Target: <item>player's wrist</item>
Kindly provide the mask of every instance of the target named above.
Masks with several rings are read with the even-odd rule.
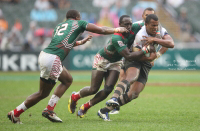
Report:
[[[82,44],[83,43],[82,39],[81,41],[76,41],[76,46],[78,46]]]
[[[120,28],[115,28],[114,31],[114,33],[119,33],[120,32]]]

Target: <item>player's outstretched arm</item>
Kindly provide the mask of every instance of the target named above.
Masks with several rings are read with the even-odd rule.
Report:
[[[77,46],[85,44],[86,42],[91,40],[92,39],[92,35],[90,35],[88,36],[82,40],[78,41],[76,41],[76,45],[75,43],[74,47]]]
[[[101,27],[97,26],[94,24],[89,23],[87,26],[86,30],[91,32],[101,34],[105,34],[106,36],[106,34],[121,33],[127,32],[128,33],[129,32],[126,28],[122,27],[115,28],[107,27]]]
[[[143,36],[144,39],[141,41],[145,41],[145,44],[153,44],[154,43],[162,45],[163,47],[170,48],[174,48],[174,42],[171,36],[167,34],[168,35],[163,36],[163,38],[161,39],[154,37],[149,37]]]

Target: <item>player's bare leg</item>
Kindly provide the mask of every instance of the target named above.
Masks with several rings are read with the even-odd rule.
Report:
[[[60,75],[58,79],[58,80],[62,83],[58,85],[55,90],[54,93],[50,99],[46,108],[42,113],[42,115],[48,119],[53,122],[62,122],[62,121],[59,117],[58,118],[54,112],[54,109],[57,103],[62,96],[72,83],[73,80],[71,75],[64,66],[63,69],[63,70]]]
[[[108,101],[107,100],[107,105],[109,106],[113,105],[111,106],[119,106],[117,102],[114,102],[118,100],[116,99],[122,94],[124,94],[127,89],[128,87],[129,89],[130,84],[131,84],[135,81],[136,81],[139,75],[140,70],[139,69],[134,67],[129,67],[131,68],[128,68],[126,72],[125,79],[124,79],[119,82],[118,83],[118,84],[115,90],[113,96],[112,94],[112,98]],[[125,78],[123,77],[125,76],[121,77],[121,78]]]
[[[76,108],[77,102],[79,99],[87,96],[95,94],[99,89],[103,81],[104,75],[105,77],[105,72],[96,70],[92,70],[91,81],[91,85],[89,86],[87,86],[83,88],[78,92],[74,94],[71,95],[69,101],[68,105],[68,109],[70,113],[74,113]],[[88,106],[90,105],[88,104],[87,104]]]
[[[106,75],[105,80],[105,82],[104,89],[103,89],[96,94],[90,101],[90,102],[92,106],[98,103],[106,98],[107,98],[107,96],[111,93],[113,89],[115,84],[116,84],[117,80],[118,80],[119,72],[114,70],[109,70]]]
[[[120,70],[119,81],[120,81],[126,78],[126,74],[124,69],[122,69]]]
[[[16,123],[20,124],[20,118],[19,118],[20,116],[23,112],[36,104],[41,100],[47,97],[50,93],[55,84],[51,84],[44,81],[46,80],[42,80],[42,77],[40,80],[40,86],[39,91],[33,94],[28,97],[27,98],[26,100],[12,111],[11,110],[8,114],[8,118],[14,123]]]
[[[119,73],[118,71],[114,70],[110,70],[106,73],[105,78],[105,82],[104,89],[103,89],[96,94],[90,101],[81,106],[79,111],[78,112],[78,116],[82,118],[88,109],[98,103],[105,99],[112,91],[118,79]]]
[[[123,97],[123,100],[127,101],[129,100],[128,97],[127,93],[125,93],[126,89],[129,88],[130,84],[134,83],[137,79],[139,75],[140,71],[140,69],[133,67],[131,67],[127,69],[126,74],[126,79],[119,82],[118,83],[118,84],[111,99],[106,102],[107,107],[101,109],[100,112],[103,114],[105,114],[111,111],[112,110],[113,110],[117,107],[121,106],[119,102],[118,101],[120,97]]]

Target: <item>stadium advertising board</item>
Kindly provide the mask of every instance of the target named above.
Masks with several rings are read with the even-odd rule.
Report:
[[[169,50],[157,60],[156,61],[154,67],[151,69],[158,70],[200,70],[200,53],[199,49],[187,49],[179,50],[175,49],[173,50]],[[18,53],[12,52],[0,52],[0,70],[3,71],[37,71],[39,70],[38,61],[39,52],[16,52]],[[97,50],[93,51],[89,50],[83,51],[76,51],[72,50],[69,55],[63,62],[63,64],[67,69],[72,70],[91,70],[92,68],[93,61],[94,57],[97,52]]]
[[[39,70],[38,63],[37,59],[38,59],[39,52],[16,52],[18,53],[12,52],[0,52],[0,70],[3,71],[26,71],[28,70],[35,71]]]
[[[200,51],[197,49],[185,49],[181,50],[175,49],[172,50],[170,49],[156,61],[154,67],[151,69],[168,70],[200,70]],[[70,69],[73,70],[91,70],[92,68],[92,67],[94,56],[97,52],[98,51],[74,51],[74,50],[70,52]]]
[[[0,52],[0,71],[39,71],[38,61],[38,57],[40,52]],[[68,67],[69,62],[66,60],[68,60],[68,56],[63,63],[63,64],[67,69]]]

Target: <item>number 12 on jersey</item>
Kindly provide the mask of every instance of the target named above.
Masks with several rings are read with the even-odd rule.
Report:
[[[66,24],[62,24],[62,25],[57,27],[56,32],[54,35],[55,36],[56,35],[60,36],[64,34],[62,31],[66,30],[68,26],[68,23],[64,23]],[[60,29],[60,27],[61,27],[61,28]]]

